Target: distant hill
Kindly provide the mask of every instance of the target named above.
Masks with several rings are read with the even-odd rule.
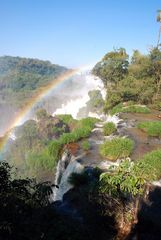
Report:
[[[11,120],[18,110],[18,109],[22,107],[27,100],[35,93],[38,88],[46,84],[61,74],[68,70],[67,68],[54,64],[49,61],[43,61],[38,59],[24,58],[18,57],[4,56],[0,58],[0,111],[1,115],[0,120],[0,134],[5,130],[6,125],[10,124]]]

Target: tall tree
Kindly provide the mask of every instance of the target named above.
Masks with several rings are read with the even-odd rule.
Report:
[[[158,21],[160,25],[159,28],[159,32],[157,44],[157,47],[159,47],[160,43],[161,29],[161,10],[158,10],[157,23]]]
[[[93,69],[93,74],[94,74],[99,77],[103,80],[105,86],[107,86],[109,83],[112,84],[116,85],[120,80],[122,80],[127,73],[128,71],[128,64],[129,64],[128,60],[128,56],[125,49],[124,48],[120,48],[118,49],[107,53],[99,63],[97,63]]]

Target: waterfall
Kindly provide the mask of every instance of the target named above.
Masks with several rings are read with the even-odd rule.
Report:
[[[68,181],[69,176],[74,172],[75,173],[81,173],[84,167],[79,163],[78,159],[80,159],[78,156],[77,158],[71,155],[67,152],[64,152],[61,159],[59,160],[56,171],[55,180],[55,185],[58,185],[59,188],[53,188],[53,194],[52,201],[55,201],[62,200],[64,194],[73,187]]]
[[[81,72],[78,73],[79,77],[75,77],[72,81],[72,85],[74,82],[76,87],[77,86],[79,85],[79,89],[75,87],[76,89],[73,88],[70,95],[69,96],[69,100],[64,102],[66,102],[67,103],[63,103],[61,107],[55,110],[55,111],[52,116],[59,114],[70,114],[74,117],[72,118],[77,118],[77,115],[79,111],[82,107],[85,107],[87,102],[89,101],[89,97],[88,92],[94,90],[100,90],[101,93],[104,100],[105,100],[106,93],[102,80],[98,78],[91,74],[89,70],[87,71],[88,70]],[[53,201],[62,200],[64,193],[66,193],[69,189],[73,187],[68,181],[69,176],[74,172],[76,173],[80,173],[83,169],[84,168],[78,160],[79,158],[75,158],[75,157],[66,152],[64,152],[61,159],[59,161],[57,165],[55,179],[55,185],[59,186],[59,188],[54,188],[53,191]],[[96,116],[97,118],[101,118],[105,120],[106,120],[106,116],[102,114],[102,116]],[[88,116],[94,116],[94,113],[89,113]]]
[[[79,89],[76,89],[77,93],[76,95],[75,93],[75,89],[73,88],[69,97],[69,99],[65,104],[63,103],[61,107],[55,110],[55,111],[53,114],[53,116],[59,114],[70,114],[74,117],[72,118],[77,118],[77,115],[80,109],[86,106],[86,104],[89,100],[89,97],[88,92],[94,90],[100,90],[100,91],[102,95],[103,99],[105,99],[106,93],[103,83],[101,79],[91,74],[89,70],[87,72],[87,70],[79,73],[78,74],[80,75],[79,80]],[[73,80],[73,84],[75,82],[76,87],[78,84],[78,79],[76,76]],[[81,80],[81,85],[80,83]]]

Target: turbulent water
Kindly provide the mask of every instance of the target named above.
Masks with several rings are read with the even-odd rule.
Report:
[[[68,97],[69,100],[62,104],[60,108],[56,109],[53,114],[53,115],[60,114],[70,114],[74,117],[72,118],[77,118],[77,115],[79,111],[82,107],[85,107],[87,102],[88,102],[89,98],[88,92],[94,90],[100,90],[102,94],[103,99],[105,99],[106,93],[105,88],[104,90],[103,82],[98,78],[97,78],[90,73],[90,71],[86,71],[80,72],[73,78],[73,86],[80,86],[78,87],[80,88],[76,87],[76,90],[75,87],[72,88],[69,96]]]
[[[86,71],[82,72],[79,72],[77,76],[73,79],[73,85],[75,82],[75,86],[79,85],[79,89],[76,87],[77,92],[75,94],[75,88],[72,89],[71,94],[68,98],[69,100],[62,104],[62,106],[54,111],[53,116],[57,114],[70,114],[74,117],[72,118],[77,118],[77,115],[79,111],[82,107],[85,107],[87,102],[89,101],[89,97],[88,92],[94,90],[100,90],[102,95],[103,99],[105,99],[106,93],[102,81],[91,74],[90,71]],[[69,176],[74,172],[79,173],[84,169],[83,165],[81,165],[77,159],[65,152],[62,156],[62,157],[59,161],[57,166],[55,180],[55,185],[57,185],[60,187],[58,189],[56,188],[53,189],[53,201],[60,200],[62,200],[64,193],[68,191],[72,186],[68,181]],[[99,118],[104,116],[99,116],[95,113],[89,112],[88,116],[95,117]]]
[[[65,193],[70,189],[73,187],[69,182],[68,180],[71,173],[81,173],[84,167],[79,163],[78,158],[73,157],[75,156],[70,156],[69,154],[65,152],[62,157],[59,161],[57,167],[56,175],[55,180],[55,185],[57,185],[60,187],[58,188],[53,187],[53,201],[62,200],[64,193]]]

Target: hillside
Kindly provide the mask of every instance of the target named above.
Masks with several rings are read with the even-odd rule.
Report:
[[[6,122],[9,124],[18,110],[18,109],[22,107],[27,100],[35,93],[38,88],[46,84],[67,70],[67,68],[54,64],[48,61],[44,61],[36,59],[16,57],[6,56],[2,56],[4,57],[0,57],[0,111],[1,113],[0,126],[3,126],[3,131],[6,127]],[[0,134],[2,130],[0,127]]]

